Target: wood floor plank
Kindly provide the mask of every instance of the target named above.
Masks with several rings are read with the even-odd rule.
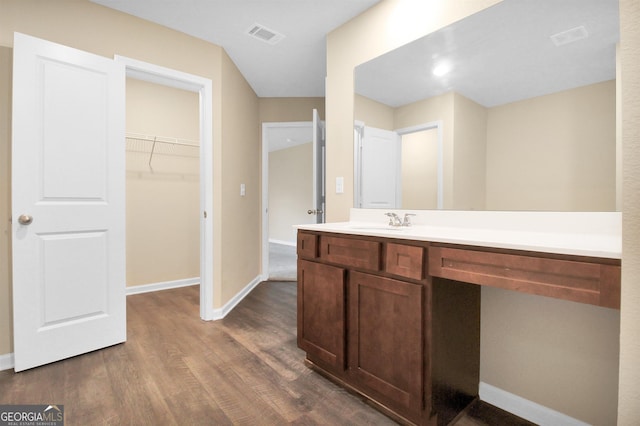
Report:
[[[296,282],[264,282],[259,285],[223,320],[206,322],[199,319],[199,290],[197,286],[129,296],[127,300],[127,343],[19,373],[0,371],[0,404],[64,404],[66,425],[104,424],[109,425],[355,425],[394,425],[393,421],[364,402],[308,368],[303,364],[304,354],[296,345]],[[484,412],[477,409],[464,425],[490,424],[479,418]]]

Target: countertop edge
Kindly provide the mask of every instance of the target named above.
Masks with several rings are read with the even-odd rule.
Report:
[[[590,257],[596,258],[621,259],[621,236],[613,235],[565,233],[547,233],[506,230],[433,227],[432,228],[418,226],[409,228],[399,229],[384,226],[376,223],[358,222],[336,222],[332,223],[294,225],[295,229],[302,230],[377,237],[392,239],[397,239],[493,248]],[[446,236],[441,234],[446,233],[452,234],[456,232],[475,233],[477,238],[463,237],[452,235]],[[508,238],[517,234],[518,238]],[[480,238],[484,233],[487,238]],[[603,248],[595,248],[601,244]],[[564,242],[559,245],[558,241]]]

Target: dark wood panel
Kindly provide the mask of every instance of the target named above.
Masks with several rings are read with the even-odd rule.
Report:
[[[480,324],[481,286],[437,278],[433,278],[431,288],[431,330],[432,336],[429,356],[432,361],[432,399],[434,408],[438,415],[438,425],[446,425],[477,397],[480,377]]]
[[[297,236],[297,253],[299,257],[309,259],[314,259],[318,257],[318,235],[298,231]]]
[[[619,266],[579,260],[552,258],[527,255],[501,253],[433,246],[429,250],[429,275],[475,284],[491,286],[545,296],[619,309]]]
[[[301,349],[305,350],[310,358],[320,362],[338,372],[345,368],[345,335],[346,331],[345,312],[345,269],[307,261],[298,260],[298,345]]]
[[[386,243],[385,262],[385,271],[394,275],[416,280],[423,280],[425,277],[425,248],[423,247],[392,243]]]
[[[361,268],[373,271],[380,271],[381,249],[382,243],[377,241],[329,236],[322,235],[320,238],[320,251],[319,255],[322,260],[331,263],[353,268]]]
[[[400,414],[416,421],[420,419],[423,406],[423,344],[423,286],[357,272],[351,272],[349,280],[349,375],[354,378],[356,385],[385,405],[395,408]]]

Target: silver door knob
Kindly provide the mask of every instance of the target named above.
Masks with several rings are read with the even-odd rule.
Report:
[[[19,216],[18,219],[19,224],[24,225],[30,225],[33,221],[33,216],[23,214]]]
[[[323,213],[322,210],[312,210],[310,209],[306,212],[310,215],[315,214],[321,214]]]

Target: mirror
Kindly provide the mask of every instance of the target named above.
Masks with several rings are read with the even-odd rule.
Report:
[[[441,149],[431,149],[430,157],[419,161],[436,165],[441,208],[464,210],[526,210],[599,211],[616,210],[616,45],[619,39],[618,0],[545,0],[535,1],[505,0],[500,3],[355,68],[355,141],[362,140],[363,146],[355,145],[355,207],[376,207],[361,203],[380,183],[369,183],[366,176],[367,156],[359,153],[368,149],[367,128],[372,135],[378,129],[396,133],[439,122]],[[376,169],[396,178],[396,208],[408,208],[402,195],[406,184],[433,192],[433,178],[402,178],[404,166],[396,156],[387,154],[393,163],[377,164]],[[391,177],[379,177],[378,181],[388,182]]]

